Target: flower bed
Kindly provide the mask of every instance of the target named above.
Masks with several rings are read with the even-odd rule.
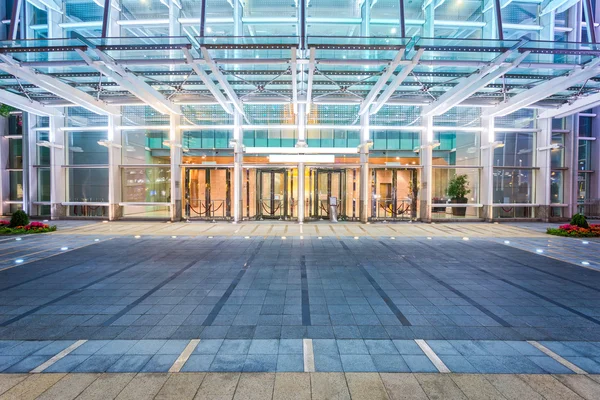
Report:
[[[0,235],[26,234],[43,233],[56,231],[56,226],[52,226],[39,222],[32,222],[24,226],[18,226],[13,228],[9,227],[11,221],[4,220],[0,220]]]
[[[547,233],[552,235],[570,237],[600,237],[600,224],[590,224],[589,228],[585,228],[570,224],[560,225],[558,228],[548,228]]]

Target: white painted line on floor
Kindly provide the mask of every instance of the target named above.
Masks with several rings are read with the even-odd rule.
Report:
[[[79,340],[74,343],[48,360],[39,366],[29,372],[33,374],[36,373],[40,373],[47,369],[58,361],[66,356],[79,347],[84,344],[88,340]]]
[[[304,368],[304,372],[315,372],[314,354],[313,347],[313,343],[312,339],[303,339],[303,346]]]
[[[447,366],[444,363],[431,348],[423,339],[416,339],[414,340],[421,349],[437,369],[441,373],[449,373],[451,372]]]
[[[192,339],[184,349],[180,355],[171,367],[168,372],[172,373],[176,372],[180,372],[182,368],[188,360],[189,358],[200,342],[200,339]]]
[[[559,355],[538,342],[536,341],[526,341],[535,347],[539,350],[564,366],[577,374],[586,375],[589,374],[582,369]]]

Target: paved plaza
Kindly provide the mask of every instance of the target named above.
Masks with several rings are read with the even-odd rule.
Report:
[[[596,374],[600,374],[600,241],[545,237],[543,224],[337,224],[300,225],[280,223],[200,224],[65,222],[54,234],[0,238],[0,398],[25,398],[65,391],[88,399],[104,385],[116,391],[110,398],[144,387],[148,394],[138,398],[192,398],[221,385],[226,396],[244,398],[256,386],[268,394],[254,398],[286,397],[286,391],[300,398],[437,398],[475,398],[486,389],[492,398],[595,398],[588,393],[600,393]],[[318,386],[336,391],[337,395],[314,394]],[[509,391],[530,392],[529,397],[512,396]]]

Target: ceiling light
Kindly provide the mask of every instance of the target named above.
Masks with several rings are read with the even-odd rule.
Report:
[[[397,29],[394,27],[395,28],[391,28],[390,32],[391,34],[395,34],[397,33]]]

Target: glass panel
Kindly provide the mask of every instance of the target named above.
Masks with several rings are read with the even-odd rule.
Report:
[[[563,194],[564,196],[564,176],[563,171],[551,171],[551,203],[557,203],[561,204],[564,203]]]
[[[592,142],[588,140],[579,140],[578,157],[578,169],[586,171],[591,169],[591,146]]]
[[[23,169],[22,144],[22,139],[9,139],[9,150],[8,169]]]
[[[532,167],[534,164],[534,159],[535,133],[527,132],[526,133],[520,132],[497,132],[495,135],[496,140],[505,143],[503,147],[494,148],[494,166]]]
[[[565,154],[564,146],[565,140],[564,134],[552,134],[552,144],[557,144],[563,146],[560,148],[551,150],[551,164],[552,168],[561,168],[565,166],[564,162]]]
[[[534,218],[534,207],[512,207],[509,205],[505,206],[499,207],[494,207],[493,212],[493,218]]]
[[[9,171],[9,200],[14,201],[19,201],[23,200],[23,171]]]
[[[108,164],[108,148],[99,144],[98,141],[105,140],[107,139],[107,132],[86,131],[84,132],[67,132],[68,165],[84,165],[97,164],[104,165]]]
[[[591,137],[593,136],[592,131],[592,117],[580,117],[579,120],[579,136],[586,137]]]
[[[534,170],[494,168],[493,191],[493,195],[494,203],[500,204],[521,203],[534,203]]]
[[[8,134],[11,135],[22,135],[22,126],[23,118],[21,114],[17,114],[19,115],[10,115],[8,119],[9,124],[8,127]]]
[[[170,206],[123,206],[122,209],[123,214],[123,218],[158,218],[163,219],[170,218]]]
[[[590,173],[579,173],[577,183],[578,181],[578,202],[583,202],[590,199]]]
[[[464,165],[475,166],[479,165],[480,144],[479,143],[480,132],[434,132],[434,139],[440,142],[439,146],[433,149],[433,165]]]
[[[168,164],[170,161],[170,149],[163,144],[164,139],[169,134],[164,131],[156,131],[137,130],[133,131],[122,131],[122,160],[123,164]]]
[[[36,157],[36,165],[45,166],[49,166],[51,161],[50,150],[51,149],[47,147],[37,146]],[[37,133],[37,142],[45,141],[49,141],[49,133],[41,131]]]
[[[51,187],[50,168],[37,168],[37,201],[47,202],[51,201]]]
[[[108,168],[69,168],[67,174],[68,185],[66,198],[68,202],[108,202],[108,187],[109,183],[108,176]]]
[[[170,202],[171,192],[171,171],[170,167],[151,167],[147,168],[122,168],[122,186],[123,184],[122,199],[123,202],[143,202],[166,203]]]
[[[452,200],[447,193],[450,181],[460,175],[466,175],[467,177],[466,187],[469,192],[466,197],[467,197],[468,203],[474,204],[479,202],[479,169],[473,168],[437,168],[433,167],[433,174],[432,203],[450,203]]]

